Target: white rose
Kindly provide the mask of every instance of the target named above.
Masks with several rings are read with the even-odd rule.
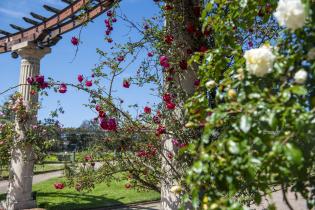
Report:
[[[276,57],[275,56],[270,48],[266,46],[261,47],[256,49],[252,49],[245,52],[244,57],[246,60],[246,67],[249,73],[255,75],[259,77],[263,77],[266,74],[271,72],[272,70],[274,61]]]
[[[315,47],[311,49],[310,49],[308,53],[307,54],[307,58],[308,60],[312,60],[315,59]]]
[[[307,72],[303,69],[299,70],[299,71],[295,73],[294,78],[295,82],[299,84],[304,84],[307,78]]]
[[[305,9],[303,3],[299,0],[280,0],[277,7],[276,11],[274,15],[278,22],[280,26],[285,26],[290,29],[295,30],[302,27],[305,23],[306,18]]]
[[[209,81],[205,83],[207,84],[205,84],[207,89],[211,89],[215,87],[216,86],[216,82],[213,80],[209,80]]]

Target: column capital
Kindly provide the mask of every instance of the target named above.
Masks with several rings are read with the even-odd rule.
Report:
[[[44,57],[45,55],[50,53],[51,52],[51,48],[47,47],[43,48],[39,48],[34,42],[25,41],[25,42],[20,43],[12,46],[12,51],[14,51],[18,53],[22,58],[33,58],[40,59]]]

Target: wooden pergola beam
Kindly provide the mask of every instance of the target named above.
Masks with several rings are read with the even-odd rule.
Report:
[[[61,10],[47,5],[43,5],[45,9],[55,14],[48,18],[33,12],[30,13],[32,17],[40,21],[38,21],[25,17],[24,20],[25,21],[33,25],[33,26],[25,29],[25,28],[12,24],[9,25],[13,28],[19,32],[11,33],[1,30],[0,33],[4,35],[3,37],[0,37],[0,46],[4,46],[0,48],[0,54],[3,53],[10,52],[13,45],[15,45],[26,41],[38,43],[48,43],[46,44],[53,43],[48,40],[54,40],[54,38],[62,35],[97,17],[108,10],[112,8],[114,4],[120,2],[120,0],[97,0],[93,1],[87,0],[66,0],[67,3],[73,2]],[[83,16],[76,14],[81,14],[83,8],[88,8]]]
[[[6,32],[8,31],[0,30],[0,34],[7,36],[9,36],[13,33]]]
[[[73,0],[60,0],[63,2],[68,4],[72,4],[73,2]]]
[[[23,17],[23,19],[24,21],[33,25],[36,25],[40,24],[40,23],[32,19],[25,17]]]
[[[45,20],[49,19],[41,15],[37,14],[33,12],[31,12],[30,14],[33,18],[43,21],[47,21]]]
[[[11,27],[16,30],[20,31],[24,31],[25,29],[25,28],[18,26],[14,24],[10,24]]]
[[[58,9],[54,7],[47,5],[43,5],[44,9],[45,9],[50,12],[58,14],[56,13],[60,13],[61,10]]]

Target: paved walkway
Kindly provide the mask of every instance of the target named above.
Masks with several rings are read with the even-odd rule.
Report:
[[[263,210],[267,209],[268,205],[274,203],[275,203],[276,207],[276,209],[281,210],[289,210],[289,209],[284,200],[283,197],[282,191],[278,191],[273,193],[272,194],[272,198],[263,198],[261,205],[257,207],[255,206],[253,206],[249,209],[258,210]],[[308,210],[306,203],[306,199],[305,201],[298,193],[297,198],[299,199],[296,199],[295,193],[289,192],[287,193],[286,194],[287,198],[290,204],[293,208],[295,210]]]
[[[110,208],[110,207],[103,208],[89,209],[90,210],[161,210],[161,207],[160,202],[156,201],[157,202],[149,202],[141,204],[136,204],[125,207],[114,207]]]
[[[34,184],[51,179],[52,178],[59,177],[63,175],[63,171],[57,171],[53,172],[49,172],[49,173],[35,175],[33,178],[33,184]],[[8,186],[8,181],[4,180],[6,181],[0,181],[0,194],[2,193],[6,193]]]

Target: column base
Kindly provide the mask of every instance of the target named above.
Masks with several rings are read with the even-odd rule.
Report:
[[[36,200],[29,200],[27,201],[23,201],[11,203],[10,206],[9,204],[8,206],[6,201],[2,201],[1,203],[2,207],[6,210],[24,210],[29,209],[36,208],[37,204],[36,206]]]

